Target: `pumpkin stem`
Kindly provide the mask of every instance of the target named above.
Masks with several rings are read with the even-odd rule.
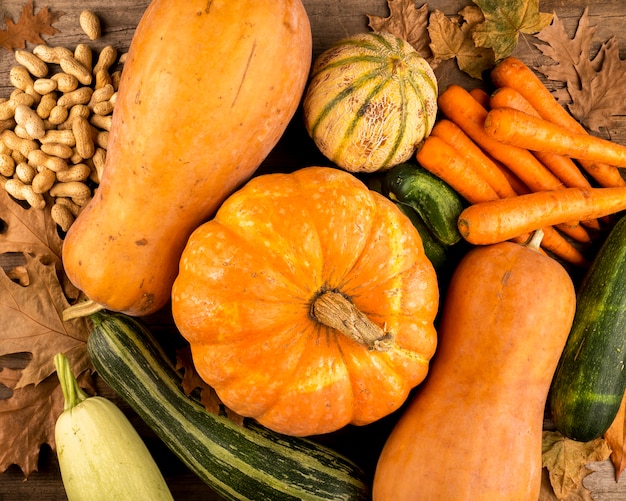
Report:
[[[544,233],[542,229],[537,229],[532,235],[528,242],[524,244],[529,248],[534,250],[539,251],[540,245],[543,238]]]
[[[371,350],[384,351],[390,350],[392,343],[392,336],[370,320],[366,315],[356,308],[354,304],[341,294],[333,291],[325,291],[318,296],[313,303],[311,310],[313,317],[319,322],[329,327],[334,328],[355,341],[364,345]]]

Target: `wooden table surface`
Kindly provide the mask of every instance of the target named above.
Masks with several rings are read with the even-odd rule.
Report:
[[[35,11],[45,7],[65,13],[55,25],[61,33],[45,37],[49,45],[61,45],[73,48],[80,42],[85,42],[97,50],[106,45],[114,45],[120,53],[126,51],[137,23],[149,2],[145,0],[80,0],[53,0],[43,1],[35,0]],[[315,56],[339,38],[359,32],[368,30],[366,14],[385,16],[389,14],[386,0],[303,0],[311,21]],[[539,9],[544,12],[556,12],[572,36],[585,6],[589,8],[590,24],[597,25],[594,46],[614,35],[622,39],[620,45],[626,45],[623,29],[626,19],[626,5],[620,0],[541,0]],[[35,499],[49,501],[66,499],[61,480],[55,454],[44,446],[41,455],[39,469],[25,481],[21,470],[14,466],[0,475],[0,500],[14,501]],[[129,408],[102,384],[99,389],[122,407],[141,432],[160,465],[177,500],[221,499],[193,475],[173,456]],[[297,115],[284,137],[262,166],[261,170],[289,170],[326,161],[312,148]],[[376,456],[394,417],[363,429],[347,429],[327,437],[328,441],[359,462],[369,472],[373,471]],[[90,9],[97,13],[103,21],[103,37],[93,42],[88,40],[79,27],[78,17],[81,9]],[[0,96],[8,96],[12,89],[8,79],[9,70],[15,63],[13,55],[0,47]],[[460,0],[433,0],[427,4],[431,10],[436,8],[451,16],[471,2]],[[148,319],[159,335],[172,335],[170,313],[166,310]],[[531,63],[541,57],[531,39],[521,39],[515,55]],[[1,0],[0,14],[16,21],[27,0]],[[626,126],[619,126],[610,133],[616,141],[626,143]],[[609,489],[603,500],[619,499]],[[459,79],[460,84],[468,83],[467,79]],[[364,447],[365,440],[369,440],[371,445]]]

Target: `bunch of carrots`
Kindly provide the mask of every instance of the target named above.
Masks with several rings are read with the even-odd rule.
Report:
[[[542,248],[575,265],[586,266],[588,262],[581,250],[601,228],[601,219],[626,209],[626,183],[619,169],[626,166],[626,146],[590,135],[578,121],[557,102],[549,90],[529,67],[514,57],[507,57],[492,70],[491,79],[497,90],[490,95],[479,89],[468,91],[457,85],[451,85],[440,94],[438,104],[443,116],[417,151],[417,161],[426,169],[443,179],[469,202],[470,206],[463,211],[458,222],[460,232],[467,241],[477,245],[494,243],[506,240],[525,241],[532,232],[543,228]]]

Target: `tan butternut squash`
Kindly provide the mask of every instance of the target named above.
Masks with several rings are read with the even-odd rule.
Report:
[[[385,443],[375,473],[372,495],[375,501],[419,500],[424,501],[534,501],[538,499],[541,477],[541,441],[545,404],[552,377],[572,324],[575,307],[575,291],[570,277],[560,264],[545,255],[515,243],[504,243],[475,248],[466,255],[454,272],[444,304],[439,332],[439,345],[427,379],[404,412]]]
[[[311,35],[308,17],[300,0],[212,0],[153,0],[139,23],[125,62],[111,128],[104,175],[93,199],[70,228],[63,247],[63,263],[69,279],[93,301],[109,309],[142,316],[161,308],[169,299],[180,255],[190,233],[213,214],[223,200],[254,173],[284,132],[301,99],[311,63]]]

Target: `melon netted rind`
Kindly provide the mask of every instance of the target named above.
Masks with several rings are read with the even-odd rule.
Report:
[[[429,63],[406,41],[388,33],[367,32],[344,38],[318,56],[314,62],[303,105],[306,128],[319,150],[336,165],[348,171],[365,173],[386,170],[411,158],[419,143],[432,131],[437,113],[438,86],[435,75]]]

